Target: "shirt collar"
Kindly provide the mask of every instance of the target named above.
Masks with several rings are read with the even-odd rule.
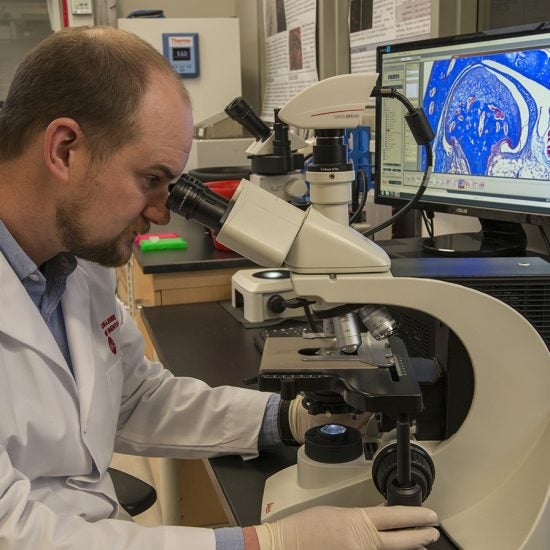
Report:
[[[23,281],[32,274],[38,272],[38,267],[29,257],[20,246],[1,220],[0,221],[0,250],[19,279]],[[48,260],[42,267],[44,276],[48,279],[62,274],[66,277],[76,269],[77,261],[73,254],[66,253],[61,253]]]

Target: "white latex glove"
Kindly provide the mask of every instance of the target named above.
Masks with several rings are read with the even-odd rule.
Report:
[[[353,427],[357,429],[363,433],[366,427],[367,422],[373,413],[364,413],[353,418],[351,414],[337,414],[327,415],[319,414],[315,415],[309,414],[302,404],[303,399],[303,395],[298,395],[291,403],[289,409],[289,424],[292,435],[298,443],[304,444],[304,435],[307,430],[314,427],[329,423],[340,424]]]
[[[320,550],[416,550],[434,542],[439,538],[439,532],[430,526],[437,521],[437,515],[432,510],[421,507],[395,506],[391,507],[345,508],[323,506],[311,508],[289,516],[276,522],[254,526],[257,534],[260,550],[303,550],[309,548]]]

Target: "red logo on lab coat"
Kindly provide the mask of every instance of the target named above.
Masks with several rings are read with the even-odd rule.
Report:
[[[112,338],[109,335],[108,339],[108,343],[111,350],[113,354],[116,354],[117,350],[116,345]]]
[[[102,330],[103,330],[104,334],[107,338],[108,344],[110,349],[113,354],[117,354],[117,349],[116,345],[114,341],[110,335],[113,331],[119,327],[119,322],[116,318],[115,314],[112,314],[104,320],[100,325]]]

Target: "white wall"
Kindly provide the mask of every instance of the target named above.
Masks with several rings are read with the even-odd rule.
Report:
[[[179,1],[171,0],[117,0],[117,13],[118,17],[126,17],[133,11],[145,9],[162,9],[166,17],[173,18],[202,17],[232,17],[236,15],[236,0],[183,0]]]
[[[193,32],[198,34],[198,44],[200,63],[200,74],[195,78],[181,79],[190,94],[193,111],[194,123],[202,122],[208,118],[223,112],[224,108],[235,98],[242,94],[241,81],[239,26],[236,18],[196,18],[122,18],[118,20],[119,28],[136,34],[154,46],[159,52],[163,53],[163,33]]]
[[[262,81],[260,65],[263,48],[259,40],[259,19],[261,12],[261,0],[184,0],[180,1],[170,0],[117,0],[117,16],[121,18],[126,17],[133,11],[143,9],[162,9],[167,18],[214,17],[235,17],[239,19],[241,47],[242,95],[257,112],[261,109],[261,99]]]
[[[0,101],[4,100],[16,69],[23,58],[36,44],[51,33],[46,1],[42,3],[22,0],[15,0],[7,1],[0,1]]]

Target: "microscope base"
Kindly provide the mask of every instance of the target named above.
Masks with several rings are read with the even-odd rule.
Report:
[[[325,464],[311,460],[305,455],[303,445],[298,452],[298,463],[278,472],[266,480],[262,503],[261,522],[278,520],[288,515],[310,507],[322,505],[347,507],[364,506],[375,506],[384,502],[383,498],[377,490],[371,476],[371,470],[372,462],[362,457],[346,463],[336,464]]]

